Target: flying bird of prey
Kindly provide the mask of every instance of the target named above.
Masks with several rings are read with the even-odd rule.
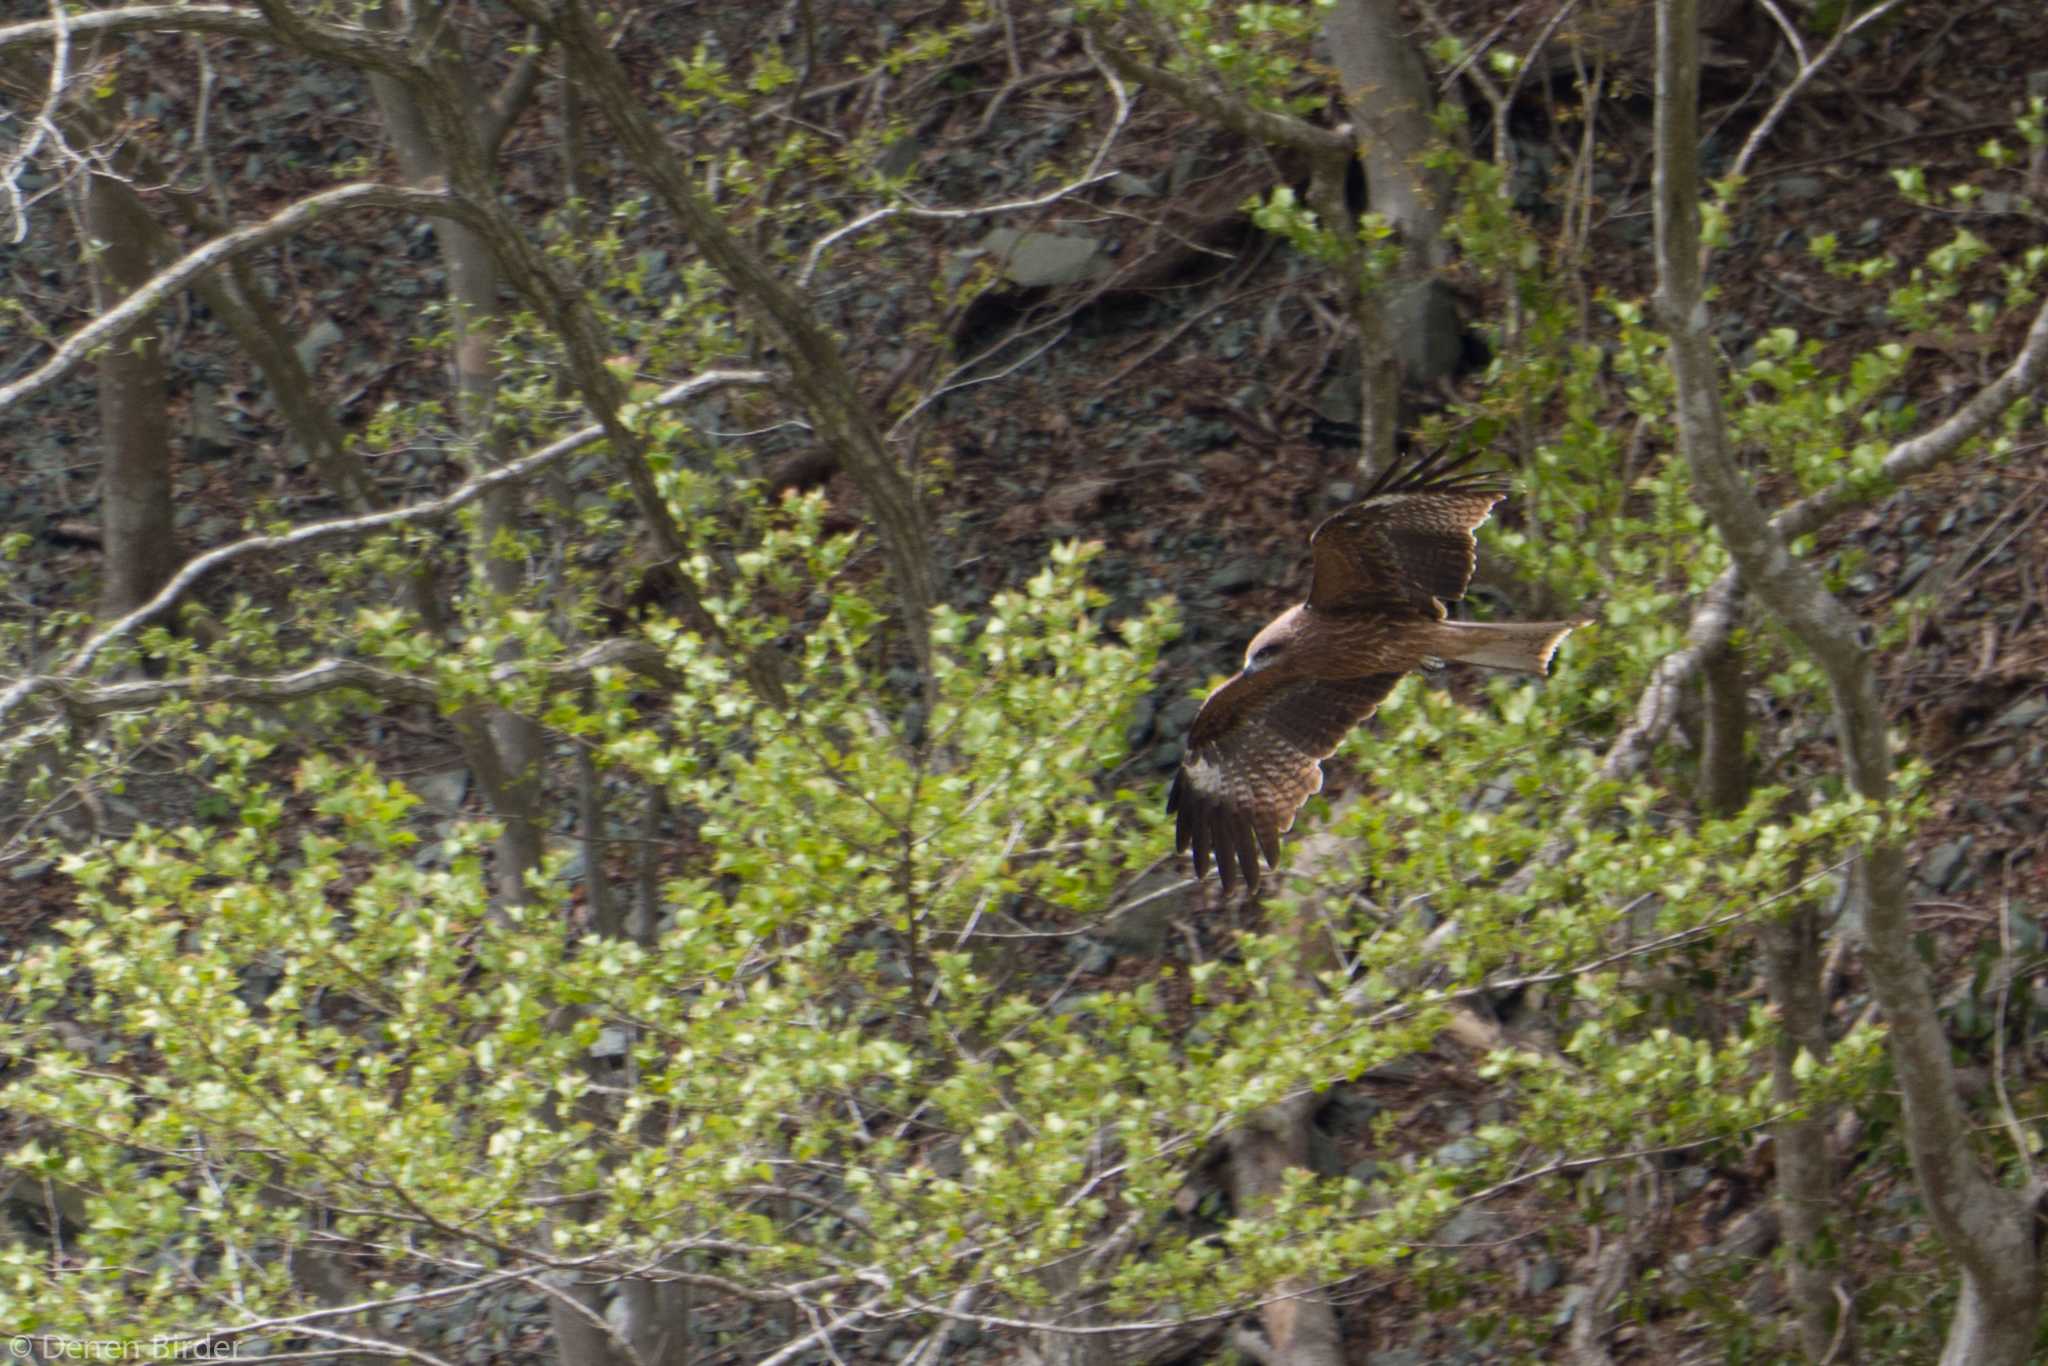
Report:
[[[1405,463],[1398,459],[1374,481],[1363,500],[1325,519],[1311,537],[1312,577],[1307,601],[1288,609],[1253,637],[1240,672],[1208,694],[1194,722],[1165,809],[1177,815],[1176,851],[1192,848],[1195,874],[1202,878],[1213,855],[1226,895],[1239,875],[1255,893],[1260,880],[1259,856],[1277,867],[1280,835],[1291,827],[1300,804],[1322,788],[1321,762],[1350,730],[1372,714],[1405,672],[1447,660],[1543,674],[1559,642],[1580,622],[1484,623],[1448,620],[1446,605],[1463,597],[1476,564],[1475,530],[1508,490],[1500,475],[1459,471],[1472,455],[1447,460],[1440,454]]]

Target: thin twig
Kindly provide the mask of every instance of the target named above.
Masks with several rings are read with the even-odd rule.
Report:
[[[883,1301],[884,1295],[878,1292],[831,1320],[794,1339],[775,1352],[761,1359],[755,1366],[781,1366],[801,1355],[815,1343],[825,1342],[838,1330],[869,1316],[875,1307]]]
[[[28,229],[26,206],[18,184],[18,175],[47,140],[62,141],[55,117],[69,76],[70,37],[71,25],[63,0],[51,0],[51,64],[47,95],[42,106],[31,120],[29,133],[6,163],[0,166],[0,186],[4,186],[14,226],[12,241],[18,244],[25,239]]]
[[[2027,1186],[2032,1191],[2038,1183],[2034,1161],[2034,1150],[2011,1102],[2005,1074],[2005,1039],[2009,990],[2014,971],[2011,929],[2013,908],[2010,892],[2012,855],[2005,858],[1999,919],[2000,959],[1995,1011],[1993,1019],[1993,1060],[1992,1079],[1996,1097],[2015,1159],[2027,1172]]]
[[[261,222],[219,236],[160,271],[114,306],[73,332],[43,364],[22,379],[0,386],[0,412],[55,381],[83,362],[96,348],[116,342],[130,329],[141,324],[172,295],[200,275],[217,268],[238,255],[283,238],[337,211],[360,208],[400,209],[433,217],[470,221],[476,216],[468,206],[442,191],[408,189],[374,182],[357,182],[309,195]]]
[[[80,676],[104,648],[160,615],[204,575],[221,566],[254,554],[284,550],[328,537],[359,534],[451,514],[501,484],[526,477],[548,463],[602,439],[601,427],[593,423],[525,457],[477,476],[447,495],[422,503],[305,525],[284,533],[246,538],[200,555],[187,562],[149,601],[105,626],[86,641],[63,666],[47,674],[30,674],[15,681],[0,697],[0,721],[4,721],[31,693]],[[652,401],[655,406],[668,407],[708,390],[735,384],[760,385],[772,381],[763,371],[709,371],[672,385]]]
[[[821,263],[824,253],[841,240],[898,215],[943,221],[997,215],[1043,208],[1114,177],[1100,169],[1129,118],[1131,107],[1128,92],[1116,73],[1097,56],[1090,36],[1083,29],[1083,42],[1111,90],[1116,105],[1112,120],[1079,177],[1044,194],[992,204],[955,208],[942,208],[918,204],[905,196],[904,202],[876,208],[825,234],[811,245],[796,281],[799,288],[808,286]]]
[[[1842,12],[1845,20],[1818,54],[1809,60],[1795,29],[1771,0],[1760,0],[1785,32],[1800,62],[1800,70],[1774,100],[1762,119],[1746,140],[1727,174],[1741,177],[1795,99],[1819,71],[1838,54],[1849,37],[1886,16],[1902,4],[1904,0],[1887,0],[1859,13],[1846,5]]]

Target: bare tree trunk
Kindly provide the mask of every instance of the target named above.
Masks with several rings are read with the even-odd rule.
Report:
[[[1425,273],[1444,265],[1448,252],[1443,233],[1451,192],[1444,174],[1424,164],[1437,139],[1432,121],[1433,93],[1423,60],[1406,33],[1398,5],[1391,0],[1337,0],[1324,19],[1324,35],[1343,86],[1343,102],[1352,119],[1367,179],[1367,206],[1393,223],[1415,269]]]
[[[1775,1190],[1782,1239],[1787,1252],[1786,1285],[1806,1358],[1846,1365],[1853,1360],[1853,1340],[1838,1263],[1828,1231],[1835,1205],[1833,1166],[1826,1143],[1833,1109],[1816,1104],[1798,1078],[1798,1057],[1803,1052],[1820,1062],[1829,1056],[1818,910],[1805,905],[1787,914],[1766,918],[1758,928],[1767,993],[1781,1026],[1773,1051],[1772,1084],[1774,1101],[1799,1115],[1774,1122],[1771,1130],[1777,1150]],[[1701,805],[1710,816],[1730,817],[1747,803],[1751,790],[1745,740],[1747,721],[1744,671],[1736,654],[1725,646],[1707,658],[1701,674],[1706,693],[1706,727],[1702,747]]]
[[[692,1354],[688,1325],[692,1307],[691,1288],[683,1282],[630,1279],[623,1282],[619,1291],[624,1309],[623,1319],[624,1333],[638,1359],[639,1366],[689,1366]]]
[[[377,30],[324,23],[284,0],[256,0],[257,7],[281,38],[307,52],[389,80],[405,90],[419,114],[421,131],[445,165],[448,197],[463,206],[462,225],[484,243],[496,268],[532,309],[551,322],[563,347],[566,373],[603,432],[605,442],[660,555],[687,626],[733,661],[759,696],[777,709],[787,704],[779,653],[771,643],[750,651],[737,647],[706,607],[704,590],[679,562],[689,549],[652,476],[643,440],[623,419],[624,387],[604,364],[612,348],[579,287],[528,239],[502,202],[490,165],[495,138],[510,124],[507,113],[493,109],[487,126],[481,126],[477,101],[443,45],[395,39]],[[639,109],[640,131],[658,146],[662,135]],[[920,649],[929,649],[923,615],[913,636]],[[609,69],[621,82],[622,99],[632,100],[614,63]]]
[[[489,245],[472,228],[445,221],[435,228],[448,276],[448,292],[455,323],[453,370],[460,420],[479,464],[490,468],[505,463],[509,455],[493,421],[497,377],[492,353],[497,329],[499,273]],[[546,740],[533,720],[503,708],[490,708],[484,721],[497,756],[496,764],[472,764],[504,828],[497,845],[496,873],[499,897],[514,903],[527,899],[526,876],[539,870],[543,854],[539,804]],[[391,77],[373,74],[371,82],[393,137],[402,171],[409,182],[421,185],[448,177],[447,156],[408,85]],[[502,483],[481,498],[472,551],[492,592],[505,602],[516,601],[527,586],[524,566],[502,549],[516,543],[522,489]],[[444,79],[463,82],[467,68],[453,53],[437,65]],[[472,90],[464,103],[480,118],[485,106]],[[518,647],[507,643],[496,654],[501,662],[517,657]],[[481,128],[471,133],[481,145]]]
[[[105,617],[118,617],[148,601],[175,571],[181,557],[174,536],[165,370],[160,337],[147,325],[101,354],[98,391],[103,446],[101,516],[105,566],[99,608]],[[107,174],[87,175],[84,197],[84,220],[96,250],[95,264],[104,310],[152,276],[150,242],[153,224],[128,187]]]
[[[1772,1097],[1781,1107],[1803,1107],[1797,1117],[1781,1119],[1771,1127],[1777,1150],[1775,1192],[1787,1260],[1786,1281],[1804,1353],[1811,1360],[1846,1365],[1854,1360],[1853,1326],[1845,1287],[1829,1230],[1836,1206],[1834,1174],[1827,1138],[1834,1109],[1815,1103],[1798,1077],[1797,1061],[1802,1052],[1823,1063],[1829,1056],[1818,909],[1806,905],[1784,916],[1770,919],[1760,927],[1767,992],[1782,1026],[1773,1050]]]
[[[1746,749],[1748,727],[1747,704],[1744,694],[1745,670],[1734,651],[1725,643],[1703,660],[1701,675],[1705,698],[1704,733],[1700,747],[1699,803],[1705,812],[1724,819],[1741,810],[1751,794],[1751,774]]]
[[[1659,313],[1670,335],[1670,360],[1678,395],[1677,427],[1696,491],[1751,590],[1813,655],[1828,677],[1839,745],[1851,787],[1874,804],[1892,795],[1886,717],[1856,621],[1807,564],[1792,557],[1730,460],[1721,406],[1721,377],[1710,339],[1702,285],[1698,199],[1698,0],[1658,0],[1656,220]],[[1978,1163],[1968,1117],[1956,1092],[1948,1043],[1911,936],[1905,891],[1905,855],[1897,835],[1886,829],[1865,846],[1861,863],[1867,897],[1864,960],[1875,997],[1886,1015],[1907,1145],[1932,1224],[1961,1268],[1961,1293],[1941,1358],[1943,1366],[2017,1366],[2031,1358],[2040,1310],[2040,1263],[2034,1237],[2038,1182],[2013,1191],[1994,1182]]]
[[[1311,1168],[1310,1133],[1318,1098],[1306,1092],[1259,1111],[1229,1135],[1229,1172],[1233,1201],[1240,1214],[1254,1215],[1283,1189],[1288,1170]],[[1326,1295],[1311,1278],[1279,1284],[1276,1295],[1259,1310],[1274,1366],[1344,1366],[1345,1356],[1336,1314]],[[1296,973],[1311,984],[1318,974],[1335,966],[1329,935],[1319,913],[1303,905],[1284,928],[1296,948]],[[1341,843],[1325,828],[1306,837],[1295,848],[1294,873],[1312,879],[1336,857]]]
[[[548,1297],[551,1323],[556,1337],[557,1359],[565,1366],[634,1366],[615,1342],[605,1318],[600,1288],[571,1272],[550,1272],[545,1276],[554,1291]]]
[[[1395,0],[1337,0],[1324,19],[1324,36],[1342,84],[1342,94],[1365,171],[1367,208],[1393,224],[1404,255],[1391,280],[1360,290],[1352,312],[1361,337],[1361,465],[1368,474],[1380,473],[1395,456],[1401,384],[1431,381],[1449,374],[1457,359],[1456,309],[1434,276],[1447,254],[1443,231],[1450,190],[1443,176],[1424,164],[1435,137],[1431,117],[1433,95],[1424,62],[1405,32]],[[1348,213],[1339,218],[1321,203],[1317,211],[1356,241],[1356,229]]]
[[[1230,1168],[1234,1198],[1241,1213],[1252,1214],[1282,1190],[1288,1169],[1309,1167],[1308,1133],[1315,1107],[1315,1096],[1306,1093],[1260,1112],[1230,1135]],[[1344,1366],[1345,1358],[1335,1313],[1327,1297],[1309,1284],[1283,1283],[1259,1311],[1275,1366]]]
[[[1118,1358],[1111,1335],[1039,1332],[1032,1335],[1032,1345],[1043,1366],[1115,1366]],[[1038,1278],[1047,1287],[1054,1305],[1066,1306],[1081,1302],[1086,1288],[1085,1259],[1076,1257],[1064,1260],[1040,1272]],[[1094,1315],[1083,1315],[1080,1322],[1093,1322]]]
[[[1775,1196],[1788,1260],[1786,1280],[1803,1350],[1810,1360],[1850,1361],[1847,1317],[1837,1320],[1837,1276],[1826,1232],[1834,1202],[1831,1163],[1827,1149],[1829,1109],[1809,1108],[1797,1117],[1777,1121],[1771,1128],[1777,1151]],[[1798,1078],[1797,1060],[1802,1051],[1821,1061],[1828,1055],[1817,911],[1806,906],[1758,926],[1767,993],[1782,1026],[1773,1053],[1773,1099],[1788,1110],[1811,1103]],[[1706,725],[1702,746],[1701,805],[1710,816],[1730,817],[1748,801],[1751,789],[1745,742],[1747,717],[1742,662],[1725,646],[1707,658],[1701,674],[1706,694]]]

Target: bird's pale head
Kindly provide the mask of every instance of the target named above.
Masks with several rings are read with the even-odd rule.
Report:
[[[1247,647],[1243,669],[1246,674],[1256,673],[1285,659],[1301,630],[1303,607],[1298,605],[1288,609],[1259,632]]]

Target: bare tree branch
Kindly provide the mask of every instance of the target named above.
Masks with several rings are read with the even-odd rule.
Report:
[[[1611,743],[1597,773],[1602,780],[1626,778],[1641,770],[1674,717],[1678,693],[1697,673],[1707,657],[1724,646],[1739,614],[1742,587],[1739,566],[1724,571],[1696,602],[1685,646],[1664,658],[1645,685],[1632,718]],[[2002,373],[1948,417],[1927,431],[1896,443],[1880,465],[1888,481],[1903,482],[1955,458],[1965,445],[2010,408],[2040,386],[2048,371],[2048,301],[2043,301],[2020,350]],[[1811,533],[1869,497],[1845,480],[1781,509],[1769,519],[1772,532],[1784,541]]]
[[[901,625],[922,676],[929,678],[931,663],[930,618],[936,586],[931,544],[917,486],[886,439],[838,341],[823,324],[810,300],[734,233],[635,92],[628,77],[581,0],[548,5],[539,0],[512,0],[512,8],[551,35],[576,73],[584,93],[602,112],[621,148],[692,243],[785,344],[791,389],[800,397],[819,439],[839,455],[842,466],[860,487],[875,525],[900,609]]]
[[[1084,170],[1071,181],[1044,194],[995,204],[946,209],[922,205],[906,199],[904,203],[879,207],[823,235],[810,248],[797,278],[798,287],[808,287],[825,253],[840,240],[898,215],[943,220],[986,216],[1031,210],[1046,207],[1112,177],[1112,173],[1100,170],[1121,131],[1128,122],[1131,107],[1126,88],[1113,71],[1097,64],[1115,99],[1115,113]],[[1084,32],[1084,40],[1092,56],[1096,55],[1094,40]]]
[[[29,121],[30,130],[0,168],[0,186],[4,188],[14,225],[12,241],[19,243],[25,239],[28,231],[26,208],[18,183],[19,175],[45,142],[57,137],[55,114],[63,98],[63,90],[70,71],[69,59],[71,27],[63,7],[63,0],[51,0],[52,18],[49,22],[52,49],[46,93],[41,107]]]
[[[338,210],[368,208],[397,209],[441,218],[464,219],[474,216],[468,208],[444,193],[405,189],[377,183],[358,182],[313,194],[261,222],[232,231],[190,252],[67,338],[47,361],[19,380],[0,387],[0,412],[56,381],[85,360],[95,348],[117,342],[128,330],[141,324],[171,295],[203,273],[215,269],[236,256],[279,240]]]
[[[526,34],[525,47],[515,68],[488,101],[480,132],[480,139],[488,153],[494,154],[513,125],[528,106],[544,74],[544,60],[549,48],[535,28]]]
[[[1669,334],[1668,359],[1677,390],[1677,427],[1695,492],[1752,591],[1812,655],[1828,679],[1845,776],[1858,794],[1879,806],[1891,797],[1891,756],[1884,709],[1856,621],[1805,560],[1795,559],[1745,483],[1728,450],[1720,370],[1711,336],[1702,278],[1698,197],[1698,44],[1696,0],[1659,0],[1654,187],[1659,314]],[[1931,1222],[1962,1270],[1962,1290],[1942,1355],[1943,1366],[2016,1366],[2030,1358],[2041,1293],[2033,1214],[2034,1189],[2009,1191],[1987,1177],[1969,1140],[1970,1124],[1956,1091],[1949,1044],[1912,938],[1905,889],[1905,856],[1897,831],[1886,827],[1863,847],[1864,965],[1888,1024],[1890,1050],[1900,1089],[1906,1143]]]
[[[60,18],[30,21],[0,26],[0,50],[39,45],[56,41],[63,30],[73,35],[116,34],[157,31],[176,31],[225,34],[246,37],[271,37],[271,25],[257,12],[236,6],[166,4],[143,5],[73,14]]]
[[[1795,99],[1818,72],[1839,53],[1849,37],[1894,11],[1905,0],[1887,0],[1861,11],[1845,4],[1840,11],[1841,20],[1832,36],[1819,53],[1809,58],[1796,25],[1787,19],[1774,0],[1759,0],[1785,34],[1799,64],[1799,71],[1779,94],[1745,141],[1730,169],[1730,175],[1742,175]]]
[[[150,601],[100,629],[74,652],[69,661],[51,673],[18,679],[0,695],[0,721],[4,721],[28,696],[80,676],[104,648],[160,615],[208,572],[251,555],[288,549],[330,537],[361,534],[453,513],[501,483],[522,479],[548,463],[602,439],[603,431],[593,423],[525,457],[481,475],[437,499],[373,513],[305,525],[283,533],[247,538],[193,557]],[[766,385],[772,377],[762,371],[710,371],[672,385],[653,401],[657,406],[673,406],[699,394],[732,384]]]
[[[1355,146],[1345,133],[1324,128],[1287,115],[1260,110],[1239,99],[1227,97],[1196,80],[1147,63],[1120,46],[1113,35],[1097,29],[1096,34],[1102,59],[1125,79],[1156,88],[1203,117],[1264,144],[1287,147],[1319,159],[1351,157]]]
[[[226,674],[177,679],[144,679],[97,686],[53,683],[48,686],[75,715],[96,716],[144,710],[175,701],[283,703],[341,689],[358,689],[397,703],[432,705],[441,699],[441,689],[430,679],[350,659],[326,658],[286,674],[250,676]],[[541,682],[549,691],[582,687],[598,669],[627,668],[670,690],[681,687],[685,681],[655,646],[643,640],[611,639],[564,658],[540,663],[518,662],[494,666],[487,675],[492,684],[503,685],[525,680]]]
[[[813,1345],[828,1343],[831,1336],[840,1330],[869,1316],[876,1306],[881,1303],[883,1296],[878,1292],[826,1322],[819,1324],[810,1331],[793,1339],[778,1350],[758,1362],[756,1366],[781,1366],[808,1351]]]

